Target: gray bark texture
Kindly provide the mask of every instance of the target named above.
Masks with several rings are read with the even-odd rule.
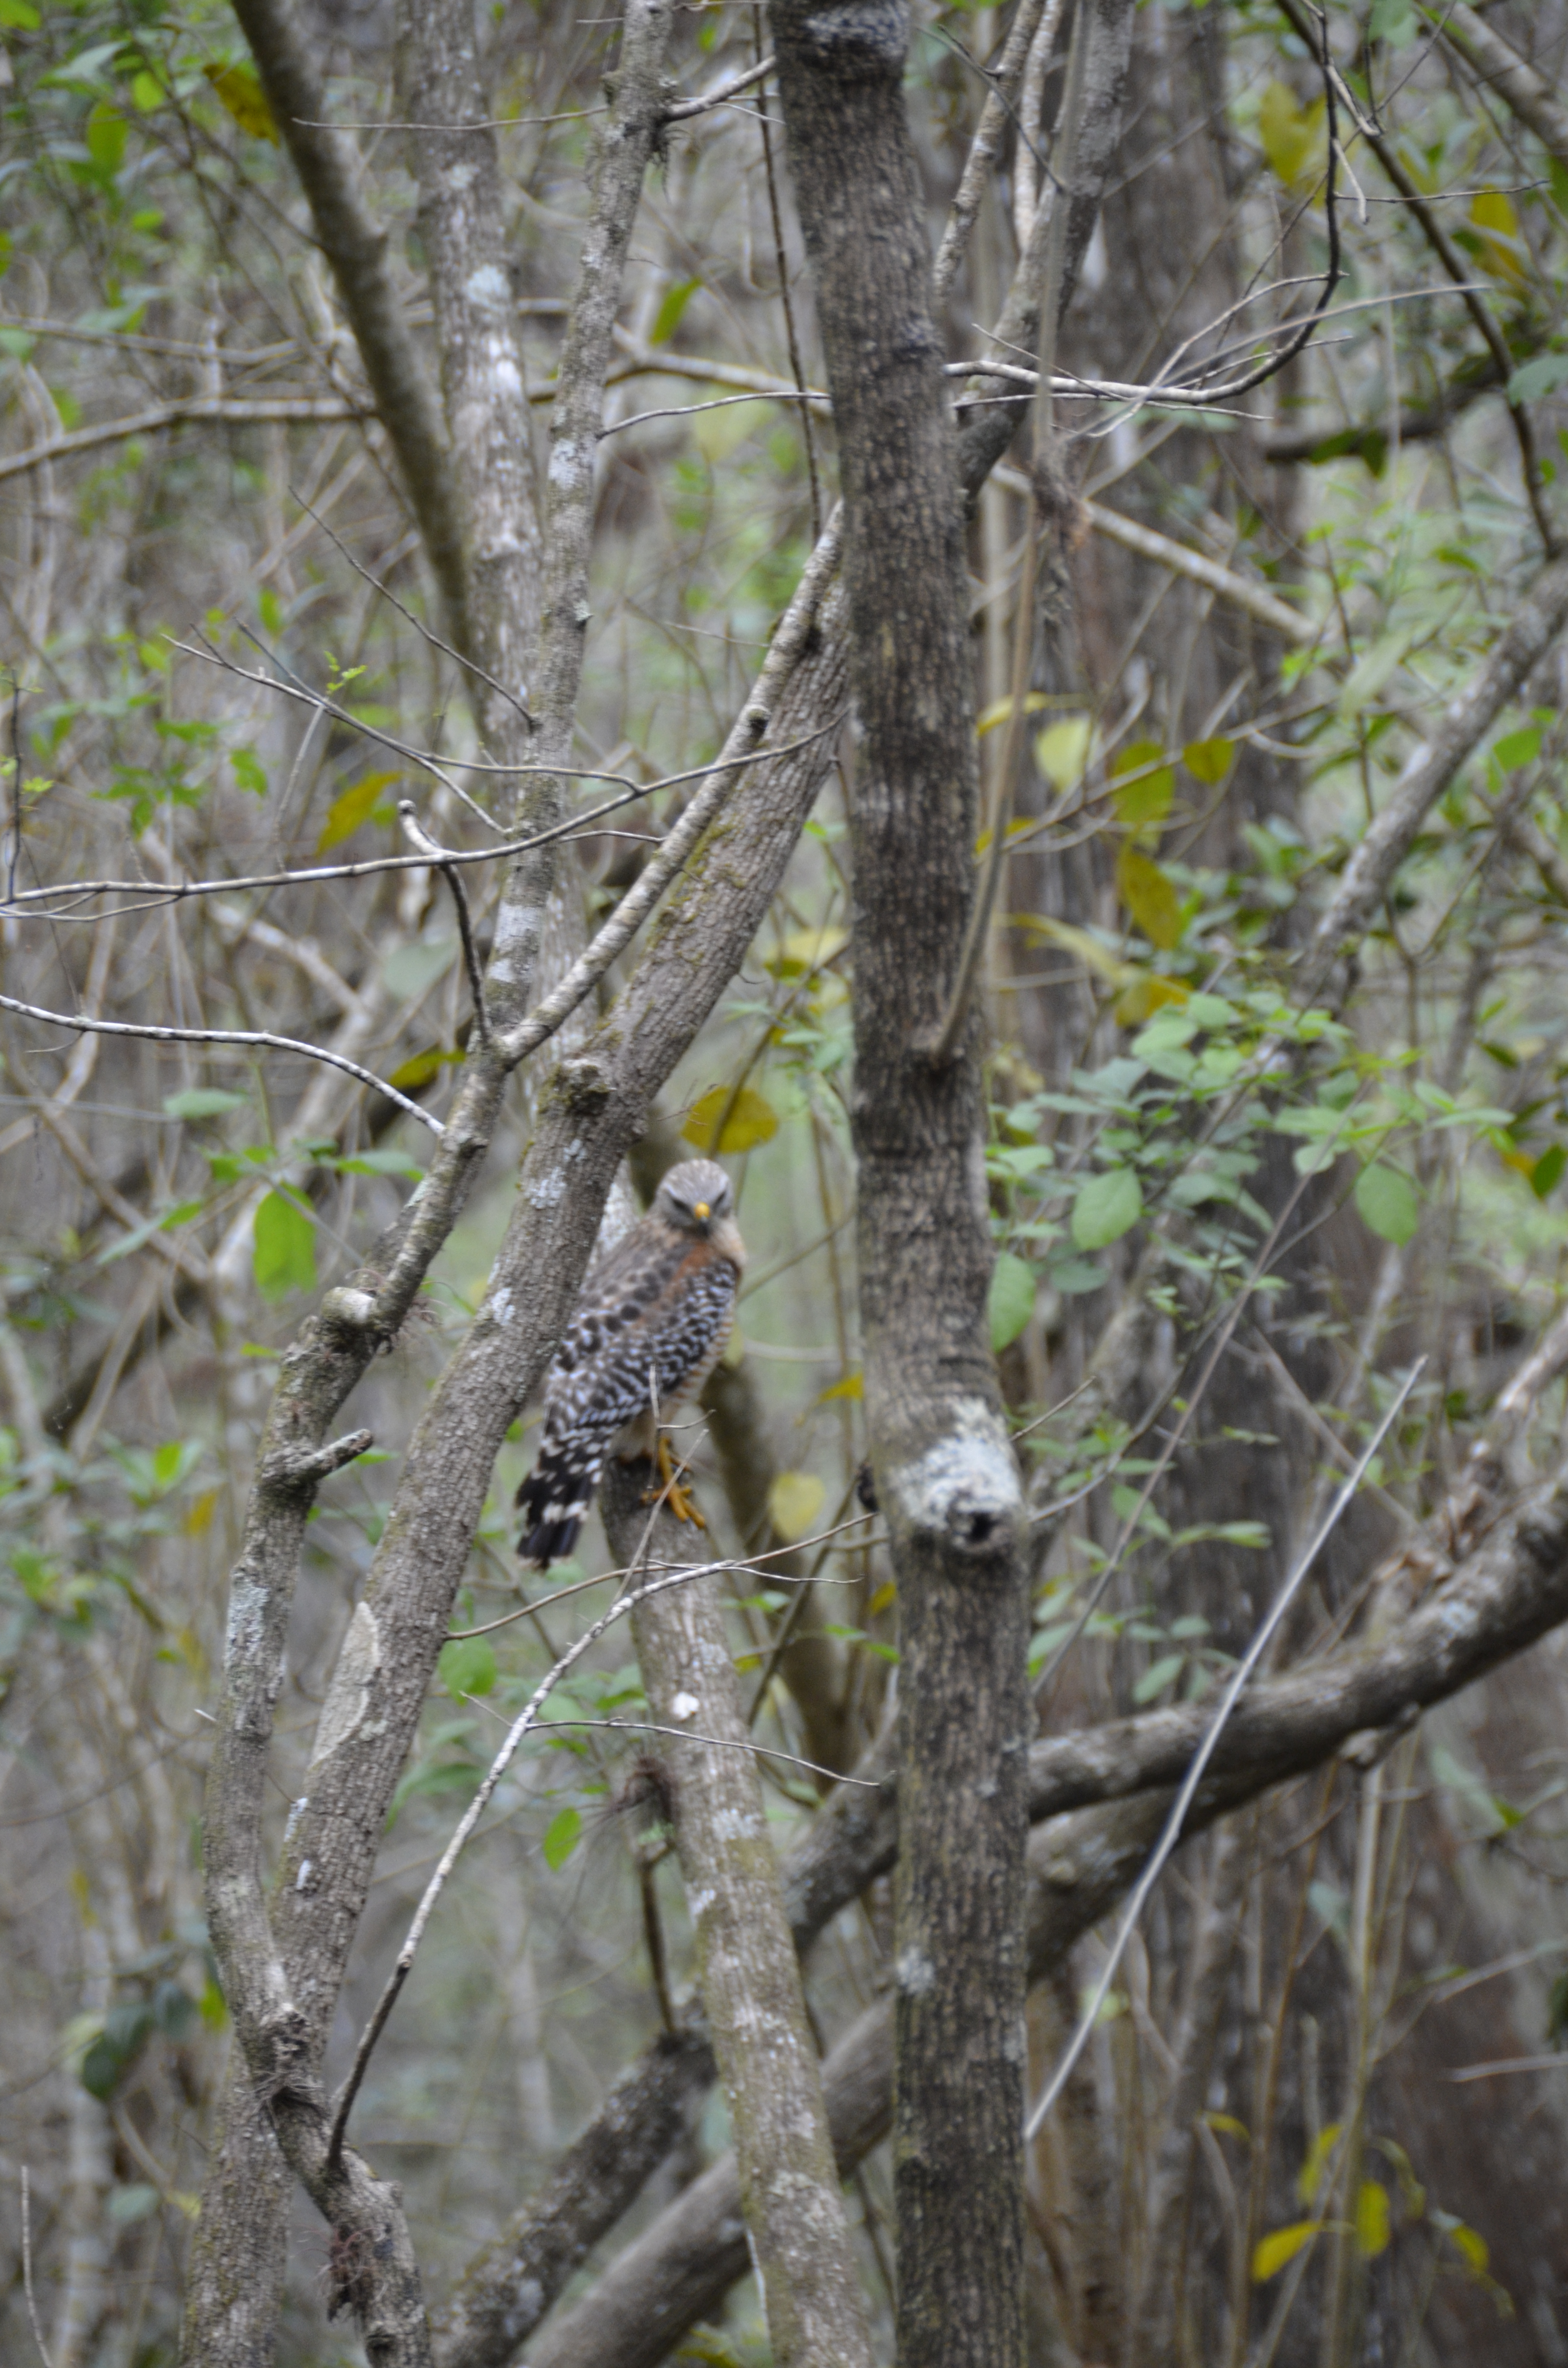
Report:
[[[651,1713],[663,1727],[687,1728],[690,1741],[664,1743],[676,1839],[696,1940],[698,1980],[705,2018],[730,2112],[744,2214],[778,2368],[869,2368],[871,2357],[823,2098],[820,2068],[724,1620],[717,1578],[699,1575],[643,1602],[631,1617]],[[678,1565],[690,1552],[690,1538],[665,1508],[651,1520],[643,1497],[650,1466],[611,1463],[602,1499],[611,1552],[629,1569],[644,1554],[654,1566]]]
[[[252,51],[264,92],[311,208],[312,221],[348,319],[382,424],[386,429],[458,645],[467,643],[466,586],[462,535],[450,462],[433,392],[386,265],[387,233],[371,216],[361,193],[357,156],[349,135],[330,126],[323,80],[294,0],[235,0],[235,13]]]
[[[890,1528],[900,1608],[895,2184],[899,2355],[904,2368],[1001,2368],[1023,2358],[1023,1908],[1028,1599],[1020,1537],[1021,1496],[984,1326],[991,1258],[972,1030],[961,1030],[953,1060],[933,1060],[971,904],[977,785],[957,460],[902,88],[909,22],[896,5],[811,7],[787,0],[772,11],[793,183],[810,261],[839,439],[852,683],[859,728],[852,806],[856,1064],[853,1096],[868,1439],[879,1500]]]

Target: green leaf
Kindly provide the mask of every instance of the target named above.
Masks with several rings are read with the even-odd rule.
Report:
[[[1532,1192],[1540,1200],[1547,1199],[1560,1179],[1568,1162],[1568,1153],[1562,1144],[1552,1144],[1535,1161],[1530,1172],[1529,1180]]]
[[[92,159],[105,174],[111,175],[118,171],[124,158],[127,138],[127,127],[123,117],[107,100],[99,99],[89,112],[85,130],[85,142]]]
[[[1493,754],[1499,766],[1506,770],[1517,770],[1534,761],[1540,752],[1542,734],[1538,727],[1528,726],[1505,736],[1494,745]]]
[[[1373,1234],[1399,1247],[1413,1238],[1419,1225],[1420,1207],[1415,1187],[1405,1172],[1381,1162],[1374,1162],[1362,1168],[1355,1185],[1354,1197],[1358,1212]]]
[[[39,29],[41,21],[39,10],[31,4],[31,0],[0,0],[0,28],[30,30]]]
[[[993,1271],[988,1294],[988,1315],[992,1349],[998,1354],[1021,1335],[1033,1314],[1036,1292],[1036,1273],[1028,1261],[1007,1251],[999,1255]]]
[[[558,1872],[568,1861],[581,1838],[583,1824],[581,1814],[575,1807],[569,1806],[561,1810],[551,1821],[544,1835],[542,1848],[546,1863],[551,1872]]]
[[[1037,735],[1034,746],[1037,766],[1058,791],[1063,793],[1076,784],[1086,769],[1093,734],[1092,721],[1086,717],[1075,717],[1054,723]]]
[[[1102,1287],[1108,1279],[1106,1270],[1087,1258],[1069,1258],[1051,1265],[1049,1270],[1049,1281],[1051,1288],[1063,1297],[1085,1294]]]
[[[256,1288],[264,1299],[278,1299],[295,1290],[312,1291],[317,1286],[313,1224],[292,1198],[274,1190],[258,1204],[254,1224],[253,1274]]]
[[[229,762],[239,789],[259,797],[266,797],[267,791],[267,779],[265,769],[253,749],[242,746],[231,750]]]
[[[777,1112],[762,1094],[744,1084],[725,1117],[731,1088],[720,1085],[710,1089],[691,1108],[682,1130],[683,1138],[709,1155],[744,1153],[771,1140],[778,1133],[779,1122]],[[722,1117],[723,1121],[721,1138],[715,1143],[714,1131]]]
[[[1141,1676],[1134,1686],[1132,1698],[1136,1705],[1142,1706],[1153,1701],[1179,1677],[1186,1661],[1186,1654],[1180,1651],[1160,1656]]]
[[[1380,2181],[1368,2180],[1362,2182],[1358,2194],[1355,2226],[1358,2248],[1365,2259],[1376,2258],[1387,2248],[1392,2235],[1389,2192]]]
[[[1132,919],[1152,945],[1162,951],[1173,951],[1183,934],[1179,901],[1174,884],[1156,862],[1130,843],[1124,843],[1118,859],[1117,878],[1119,895]]]
[[[317,845],[316,853],[326,853],[351,837],[366,823],[377,819],[389,819],[392,809],[382,798],[382,792],[401,778],[398,769],[369,774],[343,791],[331,804]]]
[[[666,342],[678,325],[692,296],[702,282],[698,277],[671,285],[662,299],[649,336],[649,344],[657,346]]]
[[[468,1695],[482,1696],[492,1691],[497,1675],[494,1650],[486,1637],[472,1637],[450,1643],[441,1649],[438,1665],[442,1685],[454,1699]]]
[[[1516,404],[1527,403],[1555,392],[1568,381],[1568,353],[1557,352],[1539,356],[1525,363],[1511,375],[1507,390],[1509,399]]]
[[[382,962],[382,977],[389,992],[398,999],[417,1000],[442,976],[450,965],[458,942],[455,939],[442,938],[432,939],[418,939],[395,949]]]
[[[1258,116],[1258,135],[1267,161],[1281,181],[1290,187],[1319,168],[1326,153],[1325,106],[1321,97],[1303,108],[1288,86],[1272,79],[1262,94]]]
[[[131,99],[140,113],[152,113],[164,104],[166,94],[153,74],[143,67],[132,76],[130,85]],[[6,0],[0,0],[0,8],[4,6]]]
[[[1119,752],[1113,763],[1113,807],[1118,820],[1131,830],[1156,832],[1167,815],[1174,796],[1175,776],[1173,768],[1164,761],[1163,744],[1147,739],[1131,743]]]
[[[191,1088],[163,1098],[162,1108],[167,1116],[180,1120],[193,1120],[221,1115],[230,1110],[246,1106],[246,1097],[222,1089],[212,1088]]]
[[[769,1518],[776,1534],[786,1543],[795,1544],[811,1534],[820,1515],[825,1497],[825,1485],[814,1474],[788,1470],[778,1474],[769,1487],[767,1500]]]
[[[278,131],[256,72],[244,65],[209,63],[202,69],[220,102],[244,133],[278,145]]]
[[[1275,2231],[1258,2242],[1253,2256],[1251,2273],[1254,2283],[1267,2283],[1290,2263],[1321,2230],[1323,2222],[1309,2219]]]
[[[1218,786],[1226,779],[1234,762],[1235,747],[1233,741],[1223,736],[1187,743],[1182,753],[1182,762],[1196,780],[1207,786]]]
[[[1108,1246],[1125,1235],[1142,1216],[1142,1190],[1136,1173],[1129,1168],[1117,1168],[1089,1178],[1079,1190],[1072,1210],[1070,1226],[1073,1240],[1080,1250],[1090,1251]]]
[[[112,2190],[108,2201],[108,2215],[112,2225],[119,2226],[130,2226],[145,2217],[158,2206],[159,2193],[156,2188],[144,2182],[137,2182]]]

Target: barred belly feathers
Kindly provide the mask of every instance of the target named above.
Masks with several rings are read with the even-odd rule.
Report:
[[[698,1394],[729,1338],[745,1253],[733,1213],[733,1191],[726,1173],[711,1160],[692,1160],[666,1174],[647,1215],[591,1269],[548,1375],[539,1457],[516,1498],[524,1521],[517,1553],[540,1569],[570,1554],[593,1500],[607,1456],[613,1452],[628,1461],[654,1452],[654,1424],[665,1425]]]

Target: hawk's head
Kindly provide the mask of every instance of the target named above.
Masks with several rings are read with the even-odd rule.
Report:
[[[729,1177],[722,1167],[712,1160],[699,1159],[681,1163],[668,1171],[661,1182],[653,1206],[656,1213],[682,1230],[706,1237],[732,1214],[733,1194]]]

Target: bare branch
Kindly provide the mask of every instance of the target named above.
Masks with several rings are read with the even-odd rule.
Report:
[[[461,531],[448,452],[431,390],[388,269],[385,230],[371,219],[360,192],[357,156],[344,132],[326,127],[323,87],[295,0],[236,0],[235,7],[267,97],[309,203],[314,229],[337,285],[383,425],[387,431],[460,646],[467,644],[467,596]]]
[[[1465,61],[1486,88],[1494,91],[1522,123],[1534,131],[1555,159],[1568,167],[1568,114],[1548,84],[1465,0],[1445,0],[1442,7],[1425,9],[1444,38]]]
[[[1341,955],[1354,956],[1356,944],[1385,894],[1426,815],[1508,701],[1516,695],[1568,620],[1568,560],[1542,567],[1485,662],[1449,705],[1437,732],[1409,757],[1397,782],[1353,851],[1309,943],[1298,995],[1303,1003],[1318,998]]]
[[[346,1056],[312,1043],[267,1031],[204,1030],[126,1022],[50,1010],[0,994],[0,1008],[70,1030],[166,1042],[194,1042],[291,1053],[342,1071],[392,1100],[437,1137],[446,1132],[442,1122],[396,1088]]]
[[[369,416],[365,407],[340,397],[255,397],[196,395],[176,398],[134,414],[62,433],[0,459],[0,482],[17,477],[47,463],[189,421],[220,421],[231,424],[290,423],[361,419]]]

